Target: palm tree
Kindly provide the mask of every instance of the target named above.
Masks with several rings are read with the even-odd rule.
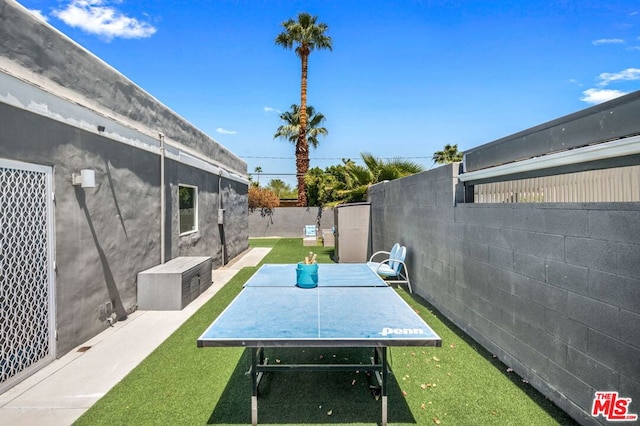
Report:
[[[301,130],[301,112],[298,105],[293,104],[290,111],[285,112],[280,115],[280,119],[285,123],[278,127],[278,128],[273,138],[283,138],[294,144],[298,143]],[[308,144],[311,144],[315,149],[319,143],[318,136],[325,136],[329,133],[326,128],[319,126],[325,121],[325,117],[321,112],[316,112],[314,106],[306,106],[306,115],[308,118],[307,128],[306,132]]]
[[[329,29],[325,23],[316,23],[318,17],[303,12],[298,14],[298,20],[289,19],[281,24],[285,31],[277,35],[274,43],[287,49],[291,49],[295,46],[296,55],[301,59],[301,95],[298,140],[296,144],[296,166],[298,182],[298,206],[306,206],[306,187],[304,177],[308,169],[309,162],[308,153],[308,147],[306,135],[307,131],[307,81],[308,57],[313,50],[327,49],[332,50],[332,39],[324,33]]]
[[[259,188],[260,184],[259,180],[260,178],[260,172],[261,174],[263,170],[262,169],[260,166],[256,166],[254,170],[254,171],[257,175],[257,185]]]
[[[442,151],[436,151],[433,155],[432,159],[435,163],[440,164],[447,164],[455,162],[460,162],[463,158],[463,153],[459,152],[457,144],[452,145],[447,143]]]
[[[344,176],[339,185],[340,187],[336,192],[338,196],[337,200],[326,205],[332,205],[344,203],[366,201],[369,186],[387,180],[392,180],[411,175],[423,171],[423,167],[416,163],[400,159],[383,160],[375,157],[369,153],[360,153],[366,167],[360,166],[351,160],[343,160],[344,164]]]
[[[423,167],[415,162],[399,159],[382,160],[373,156],[371,153],[361,153],[363,161],[372,175],[374,184],[386,180],[393,180],[423,171]]]
[[[283,198],[285,194],[290,193],[292,190],[291,186],[287,184],[287,183],[280,179],[271,179],[266,187],[268,189],[274,192],[279,198]]]

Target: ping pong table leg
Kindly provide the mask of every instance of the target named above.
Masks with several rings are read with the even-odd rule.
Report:
[[[252,425],[256,426],[258,422],[258,403],[257,399],[258,393],[258,373],[257,369],[258,353],[258,348],[251,348],[251,367],[252,385],[251,408],[251,417]]]
[[[387,378],[388,374],[387,363],[387,347],[382,347],[381,351],[382,353],[382,382],[381,387],[382,409],[382,426],[387,426]]]

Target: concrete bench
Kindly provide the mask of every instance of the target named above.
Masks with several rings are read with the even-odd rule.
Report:
[[[165,263],[138,273],[137,293],[138,310],[181,310],[208,288],[212,282],[212,257],[178,257]]]

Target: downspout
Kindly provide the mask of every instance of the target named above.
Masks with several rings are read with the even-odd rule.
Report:
[[[160,147],[160,246],[160,260],[161,264],[165,264],[165,231],[166,217],[165,182],[165,155],[164,140],[165,138],[163,133],[159,133]]]
[[[225,264],[225,249],[224,226],[224,213],[222,209],[222,169],[219,169],[218,190],[218,218],[219,230],[221,238],[221,265],[224,266]]]

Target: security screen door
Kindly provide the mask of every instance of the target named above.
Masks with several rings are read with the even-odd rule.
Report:
[[[0,394],[51,361],[55,355],[53,248],[52,168],[8,160],[0,159],[0,371]]]

